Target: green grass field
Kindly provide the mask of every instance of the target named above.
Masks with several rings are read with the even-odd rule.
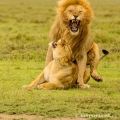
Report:
[[[105,58],[100,63],[98,69],[98,73],[104,77],[104,82],[100,83],[95,82],[92,77],[88,84],[92,87],[89,89],[84,89],[86,90],[76,88],[67,90],[54,90],[50,91],[38,90],[26,91],[28,90],[22,90],[22,86],[28,84],[35,79],[44,68],[45,58],[48,44],[49,40],[48,36],[50,28],[53,22],[55,14],[54,8],[56,7],[56,0],[43,0],[41,3],[41,0],[0,0],[0,113],[13,114],[18,114],[39,115],[47,117],[81,117],[86,116],[90,117],[90,120],[119,120],[120,118],[120,13],[119,15],[120,7],[120,0],[90,0],[90,1],[95,13],[95,17],[91,25],[91,34],[94,40],[98,45],[101,51],[102,49],[106,49],[111,53]],[[102,52],[99,53],[102,55]]]

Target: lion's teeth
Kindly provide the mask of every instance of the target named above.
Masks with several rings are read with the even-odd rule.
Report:
[[[79,24],[79,21],[77,21],[77,24]]]

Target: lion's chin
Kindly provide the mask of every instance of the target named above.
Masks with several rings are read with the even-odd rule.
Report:
[[[75,32],[74,32],[70,30],[71,35],[75,36],[78,35],[79,31],[79,29]]]

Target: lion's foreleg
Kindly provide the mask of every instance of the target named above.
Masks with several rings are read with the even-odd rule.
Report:
[[[83,79],[84,79],[84,82],[85,84],[89,81],[90,77],[90,71],[86,68]]]
[[[53,60],[53,56],[52,47],[50,46],[49,45],[46,57],[45,66],[46,66]]]
[[[90,86],[86,84],[84,84],[84,80],[83,79],[86,67],[87,60],[87,56],[85,53],[85,55],[78,59],[77,58],[78,72],[78,78],[77,82],[78,82],[80,88],[89,88]]]

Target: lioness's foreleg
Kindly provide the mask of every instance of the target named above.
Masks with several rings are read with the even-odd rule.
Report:
[[[90,67],[90,71],[91,77],[95,80],[99,82],[104,80],[103,79],[103,78],[97,74],[97,68],[99,61],[100,58],[99,53],[99,49],[97,44],[95,43],[94,43],[92,48],[88,53],[88,60]]]
[[[46,57],[45,66],[46,66],[53,60],[53,56],[52,47],[50,46],[49,45]]]
[[[27,90],[33,89],[38,85],[45,82],[44,76],[44,72],[42,72],[31,84],[23,86],[23,89],[29,89]]]

